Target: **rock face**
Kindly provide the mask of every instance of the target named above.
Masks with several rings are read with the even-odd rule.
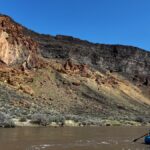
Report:
[[[8,65],[19,64],[23,64],[24,67],[30,68],[35,67],[38,63],[37,51],[40,50],[41,54],[44,58],[62,59],[66,60],[69,59],[73,59],[77,62],[81,64],[85,64],[99,70],[114,72],[117,72],[122,75],[135,82],[139,82],[144,85],[149,86],[150,84],[150,53],[138,48],[129,46],[114,45],[94,44],[87,41],[83,41],[79,39],[68,36],[57,35],[56,37],[36,34],[28,30],[22,26],[16,23],[8,16],[0,15],[0,60],[4,63]]]
[[[68,59],[71,58],[82,64],[86,64],[96,69],[105,71],[116,72],[126,77],[132,81],[137,82],[139,82],[144,85],[150,86],[150,52],[134,47],[130,46],[114,45],[94,44],[89,42],[80,40],[72,37],[58,35],[60,36],[52,37],[39,37],[39,44],[41,47],[41,52],[44,58]]]
[[[9,65],[17,64],[21,64],[26,63],[28,67],[29,66],[34,66],[35,64],[36,59],[37,43],[30,38],[32,37],[27,37],[23,32],[24,30],[22,26],[14,22],[10,17],[6,16],[0,15],[0,60],[6,64]]]
[[[0,101],[1,111],[4,112],[19,116],[42,112],[49,114],[56,112],[56,114],[67,114],[79,115],[79,117],[88,115],[100,117],[105,119],[111,116],[113,120],[117,118],[119,120],[132,120],[138,116],[146,118],[149,118],[150,112],[149,110],[150,106],[150,52],[132,46],[114,45],[95,44],[69,36],[58,35],[54,36],[39,34],[32,31],[15,22],[9,17],[4,15],[0,15]]]

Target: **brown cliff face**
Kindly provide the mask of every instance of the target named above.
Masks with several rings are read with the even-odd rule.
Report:
[[[138,48],[129,46],[113,45],[94,44],[87,41],[83,41],[79,39],[68,36],[57,35],[56,37],[37,34],[29,30],[13,21],[10,17],[4,15],[0,15],[0,61],[8,65],[14,65],[23,64],[24,67],[31,68],[36,66],[40,62],[38,59],[38,51],[44,58],[57,59],[63,59],[65,62],[69,59],[73,59],[77,62],[82,65],[88,65],[96,69],[105,71],[116,72],[126,77],[134,82],[139,82],[139,85],[150,86],[150,53]]]
[[[42,56],[46,58],[61,59],[65,60],[68,59],[73,59],[77,61],[78,63],[82,64],[86,64],[97,70],[106,72],[108,71],[112,73],[117,73],[125,77],[132,82],[133,82],[140,86],[146,86],[150,87],[150,52],[142,50],[142,49],[130,46],[114,45],[95,44],[85,41],[80,40],[69,36],[63,36],[59,35],[55,37],[50,36],[48,37],[42,37],[44,36],[38,38],[39,43]]]
[[[68,36],[64,36],[60,35],[54,36],[39,34],[27,29],[14,21],[9,17],[4,15],[0,15],[0,106],[6,111],[5,107],[6,103],[8,108],[8,113],[20,115],[21,114],[35,113],[40,111],[49,113],[49,110],[53,110],[59,113],[64,113],[82,115],[95,115],[106,118],[111,116],[115,118],[117,116],[118,120],[125,119],[127,115],[129,120],[137,116],[144,116],[148,118],[150,114],[149,110],[150,106],[150,53],[141,49],[135,47],[129,46],[113,45],[95,44]],[[21,111],[16,113],[16,106]],[[27,102],[27,106],[23,104]]]
[[[0,60],[4,63],[10,66],[11,65],[21,64],[25,63],[28,67],[32,66],[33,67],[35,66],[37,57],[37,49],[38,47],[36,42],[31,39],[31,37],[29,37],[23,34],[24,28],[20,25],[14,22],[10,17],[6,16],[0,15]]]

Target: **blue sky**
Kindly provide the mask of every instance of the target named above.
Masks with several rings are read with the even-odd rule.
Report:
[[[133,45],[150,51],[150,0],[4,0],[0,2],[0,12],[9,15],[15,19],[16,21],[33,30],[41,33],[45,33],[53,35],[59,34],[68,35],[91,41],[96,43],[115,44]]]

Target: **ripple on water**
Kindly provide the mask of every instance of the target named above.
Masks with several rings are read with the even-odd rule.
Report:
[[[71,143],[63,144],[46,144],[38,145],[34,145],[29,148],[25,149],[28,150],[39,150],[46,149],[50,147],[58,147],[56,148],[60,147],[69,148],[75,147],[79,147],[90,146],[95,145],[106,144],[104,145],[111,144],[109,142],[105,141],[100,142],[92,140],[79,140]]]
[[[56,146],[53,144],[44,144],[40,145],[34,145],[29,148],[25,149],[28,150],[40,150],[45,149],[49,147]]]
[[[72,142],[63,144],[57,143],[59,144],[54,143],[48,144],[34,145],[27,149],[25,150],[47,150],[51,148],[49,147],[58,148],[56,149],[64,148],[62,149],[66,149],[70,148],[69,149],[77,147],[86,147],[90,146],[88,147],[99,145],[114,145],[123,144],[121,150],[133,150],[132,148],[128,148],[127,149],[126,144],[130,143],[128,144],[134,144],[136,143],[131,143],[131,140],[127,139],[121,140],[123,141],[109,139],[107,140],[103,140],[103,141],[99,139],[96,140],[90,139],[86,140],[79,140]],[[142,149],[137,147],[134,147],[134,150],[145,150],[145,148]],[[125,149],[124,147],[125,145]]]

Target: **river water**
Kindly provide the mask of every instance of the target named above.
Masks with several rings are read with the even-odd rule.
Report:
[[[148,131],[148,128],[144,127],[74,127],[52,128],[54,127],[46,128],[26,128],[22,127],[24,128],[5,129],[1,128],[0,131],[0,150],[150,150],[150,146],[148,145],[143,144],[143,139],[140,140],[135,143],[132,142],[133,139],[138,137],[144,134]]]

